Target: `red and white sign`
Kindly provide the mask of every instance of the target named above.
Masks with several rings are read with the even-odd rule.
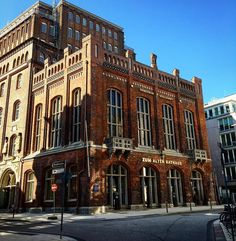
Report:
[[[57,184],[52,184],[51,188],[52,192],[56,192],[58,188]]]

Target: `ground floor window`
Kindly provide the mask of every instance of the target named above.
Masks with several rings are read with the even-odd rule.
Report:
[[[76,166],[71,166],[69,169],[70,179],[68,185],[68,200],[73,200],[77,199],[77,170]]]
[[[182,184],[181,175],[179,171],[175,169],[170,169],[168,172],[167,177],[168,181],[169,193],[170,197],[170,201],[174,206],[183,205],[183,197]]]
[[[26,187],[25,200],[27,201],[31,201],[33,200],[34,184],[34,174],[33,172],[29,172],[27,175],[26,180]]]
[[[54,181],[54,178],[52,174],[52,169],[48,169],[45,174],[45,191],[44,200],[47,201],[53,201],[53,192],[51,191],[51,187]]]
[[[202,177],[201,173],[195,170],[192,171],[191,180],[192,188],[193,202],[199,205],[202,205],[204,200],[204,193],[203,188]]]
[[[107,202],[108,204],[117,209],[121,208],[123,206],[127,206],[128,204],[127,180],[127,169],[124,167],[120,165],[112,165],[108,167],[106,175],[106,182]]]
[[[142,167],[142,169],[140,171],[140,182],[142,198],[142,203],[143,201],[144,206],[149,207],[157,206],[158,201],[157,188],[157,176],[155,171],[150,167]]]

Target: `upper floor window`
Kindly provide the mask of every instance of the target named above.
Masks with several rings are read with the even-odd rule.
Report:
[[[111,51],[112,51],[112,45],[110,44],[108,44],[108,50]]]
[[[114,52],[117,53],[118,53],[118,47],[116,45],[114,48]]]
[[[40,63],[44,63],[45,57],[45,56],[41,51],[39,54],[39,59],[38,59]]]
[[[117,32],[114,32],[114,39],[117,40],[118,38]]]
[[[195,135],[194,124],[193,113],[187,110],[185,110],[184,113],[185,128],[186,134],[187,145],[189,150],[195,149],[196,144],[195,143]]]
[[[94,24],[91,20],[89,23],[90,30],[93,30],[94,26]]]
[[[221,134],[220,136],[221,142],[223,147],[227,147],[236,146],[236,137],[235,132],[229,132],[231,133]]]
[[[220,114],[224,114],[224,106],[220,106]]]
[[[22,84],[22,74],[19,74],[17,77],[16,85],[16,89],[17,89],[21,88]]]
[[[73,13],[72,12],[68,12],[68,21],[73,21]]]
[[[51,105],[51,137],[50,146],[52,147],[56,147],[60,145],[61,145],[61,131],[62,113],[62,99],[59,95],[58,97],[54,98]]]
[[[227,113],[231,112],[230,111],[229,105],[227,105],[225,106],[226,112]]]
[[[75,33],[75,38],[78,42],[80,39],[80,32],[76,30]]]
[[[35,143],[34,150],[37,151],[40,149],[40,144],[41,134],[41,130],[42,114],[42,105],[40,104],[41,105],[37,105],[35,112]]]
[[[139,145],[146,146],[151,146],[151,134],[150,115],[150,106],[149,101],[143,98],[137,98],[137,112],[138,130],[138,141]]]
[[[106,34],[106,29],[103,25],[102,30],[102,34]]]
[[[111,37],[112,37],[112,32],[109,28],[108,30],[108,36]]]
[[[98,24],[96,24],[96,31],[99,32],[100,30],[100,25]]]
[[[47,33],[47,24],[43,22],[41,24],[41,32],[43,33]]]
[[[168,149],[176,149],[175,136],[174,127],[173,110],[172,106],[165,104],[162,107],[163,126],[164,130],[165,143],[165,147]]]
[[[51,36],[55,36],[55,27],[52,25],[50,25],[50,34]]]
[[[72,120],[73,122],[72,124],[73,142],[76,142],[80,140],[80,136],[81,118],[81,91],[80,89],[76,89],[73,93],[73,116]]]
[[[73,32],[72,28],[68,28],[67,38],[68,36],[68,38],[72,38],[73,36]]]
[[[76,15],[76,23],[79,24],[80,24],[80,16],[78,15]]]
[[[111,89],[107,91],[107,117],[108,129],[108,133],[109,137],[122,137],[123,135],[123,124],[122,105],[122,96],[120,92],[114,89]]]
[[[222,118],[218,120],[220,131],[228,131],[226,130],[234,129],[233,122],[233,117],[231,116],[227,116],[229,117]]]
[[[214,108],[215,116],[217,116],[219,115],[218,107],[216,107]]]
[[[4,96],[5,88],[5,83],[2,83],[0,87],[0,97]]]
[[[209,118],[212,117],[213,117],[213,112],[211,108],[209,111]]]
[[[16,143],[17,136],[15,135],[13,135],[10,140],[10,144],[9,153],[11,156],[16,156],[17,152]]]
[[[3,112],[3,110],[0,106],[0,126],[2,126]]]
[[[19,119],[20,107],[20,101],[18,100],[14,103],[13,108],[13,116],[12,120],[15,121],[18,119]]]
[[[103,48],[106,49],[107,47],[107,45],[105,41],[103,43]]]
[[[87,19],[85,18],[83,18],[83,26],[87,26]]]

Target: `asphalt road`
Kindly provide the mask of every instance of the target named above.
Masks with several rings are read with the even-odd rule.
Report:
[[[113,220],[65,220],[63,231],[64,229],[64,234],[78,239],[80,241],[212,241],[212,235],[211,228],[212,221],[218,218],[219,214],[195,213],[191,214],[168,215],[166,216],[161,215],[157,215],[119,219]],[[0,230],[12,230],[20,232],[59,233],[60,227],[59,222],[40,222],[36,223],[24,222],[5,222],[1,221]]]

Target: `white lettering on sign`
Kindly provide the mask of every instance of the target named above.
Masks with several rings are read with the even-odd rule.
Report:
[[[158,159],[146,158],[142,158],[142,162],[149,163],[165,164],[165,163],[169,165],[176,165],[181,166],[182,164],[182,162],[180,161],[166,160],[166,161],[162,159]]]

